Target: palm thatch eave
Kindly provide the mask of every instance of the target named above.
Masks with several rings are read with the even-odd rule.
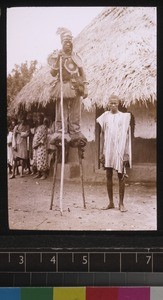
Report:
[[[36,104],[44,106],[48,105],[47,104],[52,98],[53,97],[51,93],[51,87],[55,79],[51,76],[50,72],[50,68],[47,64],[47,66],[42,67],[35,75],[28,84],[25,85],[17,95],[15,98],[14,103],[14,107],[17,112],[18,110],[20,105],[24,106],[26,110],[30,110],[32,106]]]
[[[76,51],[80,53],[86,69],[87,78],[89,82],[89,97],[85,102],[85,106],[89,108],[93,104],[104,107],[108,104],[108,99],[111,94],[118,94],[126,107],[138,101],[145,104],[149,101],[154,103],[157,97],[156,92],[156,11],[156,7],[107,7],[76,37],[75,42]]]
[[[103,107],[107,107],[108,99],[111,94],[118,94],[125,107],[138,102],[144,104],[149,101],[154,103],[157,97],[156,92],[156,8],[152,7],[108,7],[103,9],[101,13],[89,24],[88,24],[74,40],[74,49],[79,53],[82,58],[84,66],[89,83],[88,87],[89,95],[87,99],[83,100],[83,107],[90,111],[94,106]],[[53,95],[51,87],[54,79],[50,74],[48,65],[41,69],[31,81],[20,91],[15,100],[15,108],[24,103],[27,110],[35,103],[45,106],[51,99],[55,99],[55,95]]]

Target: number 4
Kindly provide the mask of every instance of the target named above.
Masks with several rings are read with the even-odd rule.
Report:
[[[57,257],[53,256],[50,261],[54,264],[56,263],[56,258]]]

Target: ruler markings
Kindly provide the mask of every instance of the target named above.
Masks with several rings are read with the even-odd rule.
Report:
[[[40,254],[40,263],[42,263],[42,251]]]
[[[106,263],[106,253],[104,253],[104,263]]]
[[[132,250],[120,249],[120,247],[118,252],[116,248],[115,250],[116,250],[115,252],[113,248],[110,252],[108,249],[104,249],[104,251],[98,251],[94,250],[90,251],[87,251],[87,249],[83,249],[79,251],[74,250],[73,252],[78,253],[86,252],[99,253],[105,253],[103,252],[110,253],[133,253],[137,252],[141,253],[148,252],[152,249],[148,248],[142,249],[141,247],[140,251],[137,247],[136,250],[135,252],[135,250],[131,251]],[[9,249],[9,251],[1,251],[0,249],[0,253],[9,253],[7,252],[14,253],[20,253],[24,252],[24,249],[20,249],[19,252],[17,249],[17,251]],[[55,250],[55,252],[57,251],[59,253],[72,253],[72,250],[68,251],[60,251]],[[151,252],[159,253],[163,252],[163,248],[162,251],[157,251],[157,249],[153,249],[154,250]],[[29,251],[31,250],[25,252],[32,253],[40,253],[40,252],[40,251]],[[42,252],[45,253],[54,253],[54,249],[53,251],[41,251]]]
[[[101,254],[105,253],[110,254],[122,253],[123,254],[132,254],[137,253],[135,252],[142,254],[149,253],[147,252],[149,251],[144,252],[146,251],[136,251],[136,252],[132,251],[122,251],[116,252],[118,251],[113,252],[115,251],[108,252],[104,251],[106,252],[98,251],[90,251],[86,253],[88,253]],[[30,252],[26,251],[25,252],[23,251],[13,251],[8,252],[0,251],[0,254],[4,254],[8,253],[13,254],[20,254],[24,253],[31,254],[40,254],[40,252],[28,251]],[[75,251],[71,252],[65,251],[63,252],[57,252],[58,254],[62,253],[60,254],[81,253],[85,253],[87,252],[85,251]],[[148,254],[152,254],[152,253],[156,254],[160,254],[162,253],[163,255],[163,251],[153,251],[155,252],[151,252]],[[45,254],[49,254],[54,253],[54,251],[48,252],[41,251],[41,253]]]
[[[88,268],[87,269],[89,273],[90,271],[90,253],[89,252],[87,253],[88,257]]]
[[[122,264],[122,256],[120,251],[120,272],[121,274]]]
[[[26,251],[24,254],[24,272],[26,272]]]
[[[58,269],[58,253],[56,251],[56,272],[60,271]]]
[[[94,263],[93,258],[90,260],[91,253],[92,254],[103,254],[103,260],[105,264],[106,262],[106,255],[115,254],[119,254],[120,256],[120,272],[122,272],[122,263],[126,263],[124,262],[123,261],[123,254],[127,255],[128,254],[134,254],[134,252],[132,251],[128,251],[114,252],[112,251],[110,252],[94,251],[90,251],[86,253],[88,258],[87,271],[85,272],[93,272],[91,267]],[[0,254],[4,254],[8,253],[8,262],[10,265],[10,262],[13,268],[13,264],[11,254],[20,254],[24,255],[24,272],[27,273],[27,253],[30,257],[30,254],[39,254],[40,256],[40,263],[44,262],[43,261],[43,254],[48,254],[52,253],[54,256],[54,252],[49,252],[51,251],[45,252],[34,252],[36,251],[28,252],[29,251],[23,252],[18,251],[6,252],[1,252],[0,250]],[[154,266],[154,259],[155,261],[154,255],[155,253],[155,257],[158,254],[162,256],[163,252],[158,251],[154,252],[150,252],[150,247],[149,249],[148,247],[147,252],[141,251],[135,252],[136,259],[136,263],[138,263],[138,255],[140,254],[147,258],[147,264],[151,263],[151,272],[153,272]],[[76,262],[75,261],[75,256],[76,252],[81,254],[85,252],[81,251],[76,251],[72,252],[66,251],[62,251],[64,252],[57,252],[55,253],[56,259],[56,272],[62,272],[59,268],[59,254],[70,254],[71,252],[72,258],[72,263]],[[13,272],[11,271],[7,270],[4,272],[8,273]],[[46,259],[45,261],[45,273],[46,271]],[[52,271],[48,271],[49,273],[54,272]],[[17,256],[16,259],[16,263],[18,263],[17,260]],[[103,272],[102,270],[100,271],[99,269],[99,272]],[[19,270],[16,271],[19,273]],[[36,271],[33,272],[37,272],[37,269]],[[70,273],[72,272],[71,270]]]

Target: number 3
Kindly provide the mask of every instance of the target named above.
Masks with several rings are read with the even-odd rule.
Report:
[[[20,261],[19,259],[19,264],[23,264],[24,262],[24,256],[19,256]]]

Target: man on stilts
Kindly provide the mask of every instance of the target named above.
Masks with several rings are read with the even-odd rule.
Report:
[[[118,174],[119,186],[119,208],[121,212],[125,212],[126,210],[124,206],[125,180],[126,176],[126,167],[131,167],[131,141],[130,120],[131,116],[130,113],[123,113],[118,110],[119,99],[116,95],[112,95],[109,99],[109,106],[110,110],[103,113],[97,120],[101,127],[100,148],[101,162],[106,170],[107,186],[107,190],[109,199],[109,203],[106,209],[110,209],[114,208],[113,191],[113,179],[112,181],[113,174],[113,170],[116,170]]]
[[[83,143],[86,143],[86,138],[81,132],[81,96],[84,100],[87,96],[87,83],[85,74],[83,68],[82,61],[78,54],[73,51],[73,38],[70,30],[63,28],[58,28],[57,32],[60,36],[62,45],[62,50],[58,51],[58,50],[55,51],[49,56],[48,61],[51,66],[51,75],[55,78],[54,83],[52,89],[56,99],[56,119],[55,123],[56,127],[56,138],[61,139],[62,126],[61,121],[60,95],[61,87],[59,73],[60,73],[59,68],[60,58],[62,55],[62,70],[63,92],[63,99],[64,121],[64,128],[65,140],[72,143],[77,140],[82,140]]]
[[[84,192],[82,159],[84,158],[84,148],[86,145],[87,140],[85,136],[81,133],[81,96],[84,100],[88,95],[87,90],[87,83],[85,74],[83,68],[81,59],[78,54],[73,51],[73,38],[70,30],[63,28],[58,28],[57,34],[60,34],[62,46],[62,50],[58,51],[59,50],[54,51],[48,58],[48,62],[51,67],[50,73],[54,78],[52,89],[53,89],[52,93],[56,101],[56,110],[55,129],[55,133],[51,142],[57,146],[57,153],[61,144],[62,148],[62,157],[61,180],[61,186],[63,186],[64,160],[64,152],[65,154],[64,148],[69,146],[78,148],[78,153],[80,166],[80,170],[84,208],[86,208]],[[57,165],[57,162],[55,167],[53,188],[50,209],[52,209],[53,201],[54,189]],[[63,191],[63,187],[61,187],[62,192],[60,193],[61,195]]]

